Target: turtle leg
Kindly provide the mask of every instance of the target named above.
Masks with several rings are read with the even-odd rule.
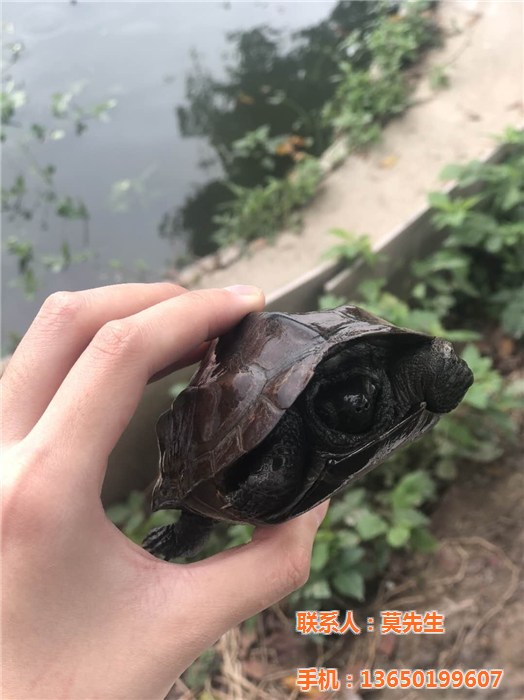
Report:
[[[155,528],[147,535],[142,544],[145,549],[156,556],[161,556],[168,560],[183,556],[191,556],[197,553],[203,545],[210,533],[214,523],[211,519],[188,511],[182,511],[179,519],[176,523]]]
[[[290,408],[283,416],[277,425],[257,447],[239,460],[227,473],[225,487],[229,504],[241,514],[252,517],[263,518],[287,506],[292,500],[301,485],[305,466],[307,447],[305,426],[302,418],[296,409]]]

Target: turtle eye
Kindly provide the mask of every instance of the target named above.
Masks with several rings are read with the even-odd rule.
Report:
[[[376,388],[370,381],[363,391],[356,393],[351,392],[344,395],[343,399],[344,409],[345,411],[349,411],[357,415],[364,413],[369,410],[372,404],[372,401]]]
[[[336,384],[331,384],[319,393],[317,401],[318,414],[328,427],[347,434],[356,434],[365,432],[370,429],[373,421],[376,398],[378,390],[376,385],[367,376],[357,375],[346,379]]]

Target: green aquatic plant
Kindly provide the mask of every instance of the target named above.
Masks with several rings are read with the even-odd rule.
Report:
[[[350,56],[340,62],[338,75],[336,79],[337,89],[332,99],[323,107],[323,119],[334,126],[335,132],[346,136],[352,149],[365,147],[379,139],[383,127],[390,119],[403,113],[409,105],[410,85],[405,69],[419,59],[423,52],[440,41],[440,33],[428,10],[428,3],[422,2],[400,3],[397,13],[386,12],[379,17],[373,29],[365,37],[358,31],[351,33],[343,45]],[[370,60],[367,65],[355,65],[351,57],[364,47],[369,51]]]
[[[506,132],[503,142],[509,150],[503,161],[498,163],[485,163],[473,161],[465,165],[451,165],[443,170],[441,177],[446,180],[454,179],[463,188],[474,189],[474,193],[453,195],[442,193],[432,193],[429,200],[434,210],[433,221],[435,227],[445,233],[444,245],[433,255],[415,264],[413,269],[417,282],[412,289],[412,299],[437,312],[444,319],[474,318],[485,315],[501,324],[503,329],[517,339],[524,336],[523,292],[524,261],[524,134],[512,129]]]
[[[87,107],[78,100],[86,84],[78,81],[64,91],[50,95],[48,114],[39,123],[29,122],[24,111],[28,96],[23,83],[16,75],[16,65],[23,59],[26,47],[14,37],[12,41],[4,41],[2,49],[2,84],[0,93],[1,115],[1,141],[9,147],[16,166],[11,182],[2,182],[1,198],[2,212],[13,231],[6,243],[7,254],[15,257],[18,276],[10,283],[21,286],[29,299],[36,293],[40,277],[47,272],[57,273],[72,264],[87,260],[91,254],[87,249],[89,218],[88,206],[81,198],[65,193],[57,183],[56,168],[53,164],[43,163],[39,150],[42,144],[82,135],[93,122],[107,121],[110,111],[117,105],[114,97]],[[68,222],[76,227],[67,232],[80,239],[82,249],[72,253],[72,242],[65,238],[57,252],[41,253],[38,246],[27,240],[26,226],[29,221],[37,221],[43,234],[59,221]],[[14,27],[3,25],[4,35],[14,35]]]
[[[197,60],[187,82],[187,104],[177,111],[181,132],[188,136],[205,136],[214,150],[229,183],[229,193],[220,192],[218,182],[212,183],[213,198],[208,183],[189,198],[178,214],[169,217],[162,229],[165,235],[175,235],[183,230],[191,232],[190,247],[194,253],[211,252],[216,244],[223,245],[231,241],[274,236],[278,226],[285,225],[288,199],[293,196],[288,183],[289,173],[306,153],[317,158],[337,135],[345,134],[352,148],[363,148],[378,140],[387,121],[405,111],[409,104],[410,82],[405,72],[427,49],[438,42],[440,33],[426,2],[401,2],[395,5],[379,2],[338,3],[327,20],[297,34],[290,50],[282,51],[278,33],[263,27],[231,34],[230,40],[235,48],[235,61],[226,67],[226,80],[214,79]],[[293,148],[291,139],[302,140],[300,149]],[[279,216],[271,216],[265,209],[273,206]],[[311,199],[317,188],[307,188]]]
[[[220,212],[214,218],[217,228],[214,238],[222,246],[237,241],[248,242],[262,237],[271,238],[277,234],[281,228],[290,223],[291,216],[301,206],[311,199],[315,192],[322,175],[318,161],[312,157],[308,157],[299,163],[291,175],[284,179],[269,178],[266,184],[252,188],[242,187],[231,182],[230,186],[235,198],[223,205]]]

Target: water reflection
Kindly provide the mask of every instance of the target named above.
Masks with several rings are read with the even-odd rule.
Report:
[[[76,289],[123,280],[159,278],[165,265],[186,251],[206,252],[213,234],[212,214],[231,196],[227,181],[250,185],[262,182],[267,175],[283,175],[303,152],[320,153],[330,135],[319,119],[322,102],[333,92],[336,47],[353,27],[365,23],[378,5],[373,2],[334,3],[330,1],[301,3],[147,3],[147,17],[142,3],[76,3],[5,2],[3,8],[4,20],[14,22],[15,38],[28,49],[14,69],[28,96],[16,117],[29,136],[38,184],[34,182],[34,164],[20,159],[18,136],[4,145],[2,163],[3,187],[11,191],[11,212],[3,210],[3,239],[16,235],[20,244],[16,255],[2,255],[3,334],[23,332],[46,296],[58,288]],[[74,103],[89,107],[114,99],[107,123],[97,123],[61,138],[63,127],[52,114],[54,94],[67,95],[70,87],[81,84],[83,89],[70,100],[56,99],[53,107],[60,112]],[[35,281],[34,298],[27,303],[21,289],[11,287],[18,277],[17,264],[31,265],[31,256],[42,264],[42,275]],[[246,133],[258,130],[258,137],[238,144]],[[26,205],[36,193],[43,206]],[[9,217],[18,204],[20,216]],[[44,136],[38,125],[51,129]],[[58,196],[53,200],[50,182]],[[22,183],[27,191],[20,197]]]
[[[304,151],[318,156],[330,142],[331,130],[321,118],[322,107],[335,92],[341,41],[357,28],[365,32],[379,10],[379,2],[339,2],[327,17],[318,23],[296,33],[286,43],[281,33],[266,24],[243,32],[230,32],[228,39],[234,60],[227,65],[225,79],[216,79],[196,56],[186,83],[186,105],[178,107],[177,114],[180,133],[185,137],[205,137],[213,148],[224,176],[222,180],[208,181],[189,196],[182,207],[164,217],[160,229],[161,235],[175,237],[189,232],[188,246],[193,255],[203,255],[215,249],[213,219],[221,205],[234,197],[226,182],[251,187],[262,184],[269,176],[282,177]],[[361,66],[370,58],[364,50],[352,59]],[[246,134],[250,134],[252,140],[247,143]]]

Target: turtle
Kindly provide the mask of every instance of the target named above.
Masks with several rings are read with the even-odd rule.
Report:
[[[473,381],[472,372],[447,340],[396,326],[356,306],[346,305],[334,309],[301,313],[255,312],[247,315],[233,330],[213,341],[190,383],[156,423],[160,455],[159,474],[152,494],[152,511],[172,508],[181,510],[178,522],[153,529],[142,543],[146,550],[166,560],[198,553],[216,521],[262,525],[278,524],[302,514],[347,487],[382,462],[394,450],[428,431],[443,415],[456,407]]]

